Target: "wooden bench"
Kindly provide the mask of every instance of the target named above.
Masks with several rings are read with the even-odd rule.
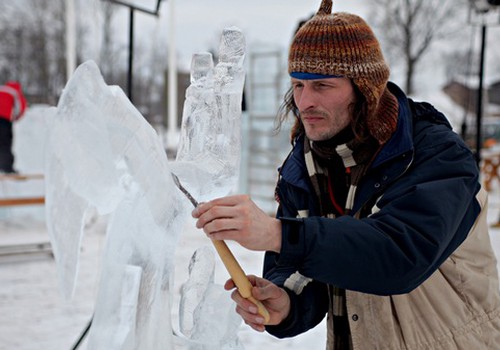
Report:
[[[44,241],[35,241],[37,242],[15,243],[10,242],[6,244],[0,244],[0,262],[24,261],[28,259],[37,259],[43,257],[53,257],[52,248],[50,242]],[[0,207],[22,206],[35,205],[45,205],[45,196],[39,196],[21,195],[14,197],[12,193],[8,195],[0,198]],[[44,174],[0,174],[0,183],[5,182],[19,182],[33,180],[44,180]]]
[[[8,197],[0,198],[0,207],[14,206],[37,205],[45,205],[45,200],[44,196],[31,196],[29,197]],[[0,181],[16,181],[39,180],[44,180],[44,174],[0,174]]]
[[[15,181],[31,180],[36,179],[40,179],[40,180],[44,179],[44,175],[42,174],[27,174],[7,173],[4,173],[0,174],[0,181],[8,180]]]
[[[31,243],[25,243],[4,245],[0,245],[0,256],[16,255],[21,254],[52,254],[52,250],[50,242],[35,242]]]
[[[17,198],[1,198],[0,201],[0,207],[13,206],[34,205],[42,205],[46,202],[44,197],[19,197]]]
[[[54,257],[52,248],[50,242],[30,242],[28,243],[22,243],[14,244],[0,245],[0,262],[16,262],[44,258],[52,258]]]

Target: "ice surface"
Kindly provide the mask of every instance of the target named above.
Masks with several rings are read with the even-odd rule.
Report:
[[[211,283],[213,283],[214,277],[215,260],[213,250],[205,246],[196,250],[191,259],[189,266],[189,278],[187,282],[183,284],[181,292],[181,298],[179,310],[179,317],[180,329],[183,334],[188,337],[192,336],[195,320],[195,311],[202,300],[206,291]]]
[[[100,284],[92,327],[89,334],[89,349],[167,349],[172,343],[172,334],[164,329],[171,329],[170,318],[164,316],[170,313],[170,274],[173,266],[172,255],[178,235],[187,216],[187,203],[173,183],[165,152],[155,132],[128,100],[123,91],[105,84],[95,63],[87,62],[78,68],[67,85],[58,105],[50,135],[46,177],[47,220],[58,268],[66,296],[71,296],[74,290],[78,260],[86,214],[95,207],[99,214],[109,214],[109,223]]]
[[[186,92],[181,133],[176,161],[172,166],[174,172],[183,180],[183,184],[198,201],[203,201],[228,194],[235,186],[237,182],[241,149],[241,114],[242,92],[245,74],[243,67],[243,62],[245,54],[245,43],[244,36],[238,28],[232,27],[223,31],[219,48],[219,62],[214,66],[212,57],[210,53],[201,53],[193,56],[191,68],[191,84]]]
[[[237,27],[224,30],[221,41],[221,60],[215,67],[204,53],[194,58],[191,92],[185,102],[188,113],[184,114],[180,152],[176,161],[169,163],[159,137],[128,99],[120,88],[106,85],[95,63],[90,60],[77,68],[64,90],[49,128],[49,138],[46,155],[46,198],[47,224],[64,296],[71,298],[75,288],[79,256],[87,216],[94,212],[108,217],[107,233],[94,316],[87,346],[91,350],[134,349],[174,349],[170,315],[175,246],[192,208],[190,203],[173,183],[171,168],[187,188],[200,199],[227,194],[237,181],[240,149],[241,98],[244,76],[242,65],[244,53],[244,39]],[[190,283],[200,283],[204,288],[192,289],[202,297],[188,302],[190,292],[186,292],[183,313],[193,344],[204,349],[218,348],[237,349],[236,328],[229,318],[230,300],[221,287],[215,287],[212,279],[203,280],[197,269],[193,269]],[[215,328],[211,327],[213,316],[223,321]],[[193,309],[192,320],[188,321],[187,311]]]
[[[186,338],[184,342],[190,350],[238,350],[243,348],[236,334],[242,319],[234,311],[234,306],[231,300],[221,286],[214,284],[214,278],[215,260],[213,247],[204,246],[197,249],[193,255],[189,267],[189,278],[182,286],[179,311],[180,321],[180,330]]]

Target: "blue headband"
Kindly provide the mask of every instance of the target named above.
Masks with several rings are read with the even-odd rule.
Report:
[[[302,80],[324,79],[329,78],[340,78],[344,76],[340,75],[327,75],[311,73],[299,72],[293,72],[289,74],[291,77]]]

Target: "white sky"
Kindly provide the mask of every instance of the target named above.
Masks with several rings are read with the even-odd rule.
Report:
[[[171,1],[175,1],[173,6],[175,14],[175,38],[180,63],[189,62],[192,54],[196,52],[215,49],[222,29],[229,26],[236,26],[242,29],[250,49],[254,44],[274,46],[286,49],[298,22],[308,17],[316,12],[320,4],[320,0],[311,1],[297,0],[197,0],[163,0],[160,7],[160,15],[158,19],[153,16],[136,12],[135,23],[135,31],[136,39],[148,34],[156,29],[166,40],[170,26],[170,12],[172,5]],[[369,0],[352,0],[348,1],[334,1],[333,11],[344,11],[358,14],[362,16],[366,14]],[[122,28],[125,39],[128,43],[128,12],[124,8],[120,14],[121,18],[118,25]],[[149,8],[154,7],[154,0],[134,0],[143,3]]]
[[[220,34],[225,27],[236,26],[242,29],[247,41],[247,51],[250,52],[257,47],[269,47],[286,51],[298,22],[315,13],[322,0],[167,0],[162,0],[158,18],[136,11],[135,20],[134,41],[135,69],[140,67],[140,54],[148,54],[142,51],[151,49],[153,41],[156,48],[165,49],[165,59],[169,40],[168,36],[173,24],[174,28],[178,66],[185,71],[189,70],[192,54],[201,51],[217,50]],[[436,85],[436,78],[444,80],[444,68],[441,51],[432,50],[419,65],[419,71],[416,78],[416,89],[427,89]],[[343,11],[358,14],[370,24],[370,0],[333,0],[333,12]],[[123,6],[115,5],[119,8],[114,24],[116,32],[114,37],[123,43],[124,49],[128,44],[129,20],[129,11]],[[499,55],[497,45],[490,44],[487,51],[486,66],[486,74],[496,69]],[[401,77],[403,73],[391,63],[391,80],[402,85]],[[140,4],[152,9],[156,7],[156,0],[121,0]],[[489,28],[488,40],[491,44],[496,40],[500,27],[496,25]],[[102,25],[94,11],[89,14],[94,20],[95,30]],[[468,33],[458,45],[469,45]],[[175,12],[174,24],[170,22],[172,4]],[[104,0],[93,0],[93,4],[89,8],[95,7]],[[457,18],[458,21],[463,21],[465,26],[469,26],[466,18]],[[479,51],[479,38],[475,43],[476,50]],[[430,78],[422,79],[422,74],[426,74]],[[96,35],[95,40],[99,41],[100,37]],[[455,41],[451,46],[457,45]]]

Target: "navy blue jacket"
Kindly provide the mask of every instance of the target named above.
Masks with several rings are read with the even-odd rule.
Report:
[[[282,246],[280,254],[267,252],[264,261],[264,277],[281,286],[290,275],[296,272],[313,279],[299,296],[289,290],[293,311],[280,326],[268,326],[267,331],[279,337],[293,336],[313,327],[323,319],[328,310],[327,284],[365,293],[387,295],[407,293],[425,281],[464,240],[480,211],[475,196],[480,189],[478,169],[473,154],[453,130],[444,116],[428,103],[418,103],[408,99],[396,85],[389,83],[389,88],[399,101],[398,129],[383,147],[358,186],[353,209],[353,215],[330,219],[320,217],[317,203],[304,161],[303,136],[297,139],[290,155],[282,166],[277,188],[280,204],[277,214],[282,223]],[[308,218],[298,218],[298,211],[308,209]]]

